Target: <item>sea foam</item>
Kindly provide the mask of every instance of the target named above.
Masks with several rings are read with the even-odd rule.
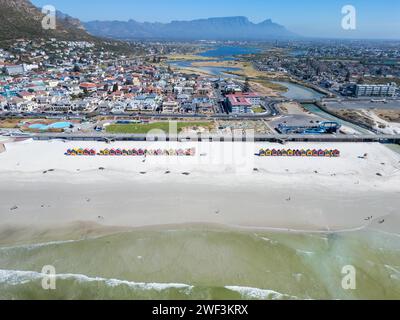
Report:
[[[243,299],[247,299],[270,300],[296,300],[300,298],[293,296],[292,296],[274,291],[272,290],[268,290],[256,288],[249,287],[231,286],[226,286],[225,288],[229,290],[237,292],[241,295]]]
[[[148,283],[136,282],[125,280],[102,278],[104,277],[92,277],[81,274],[57,274],[54,278],[61,280],[74,280],[81,283],[90,282],[103,282],[106,286],[115,287],[124,285],[133,289],[148,290],[154,290],[159,292],[170,289],[176,289],[183,290],[188,294],[194,287],[186,284],[172,283]],[[0,270],[0,283],[2,283],[13,286],[24,284],[34,281],[40,280],[49,275],[32,271],[8,270]]]

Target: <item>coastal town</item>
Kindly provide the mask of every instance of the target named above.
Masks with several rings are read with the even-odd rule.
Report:
[[[79,1],[54,0],[54,7],[41,0],[0,0],[0,300],[152,300],[145,306],[148,317],[159,316],[165,300],[172,300],[171,316],[196,315],[192,304],[180,310],[181,300],[239,301],[236,306],[247,300],[363,300],[400,299],[400,196],[400,35],[394,5],[385,0],[372,5],[357,0],[357,9],[340,3],[282,0],[238,2],[224,0],[214,1]],[[205,308],[225,308],[224,302],[204,303]],[[352,30],[352,8],[357,14],[358,28]],[[140,303],[127,307],[139,318]],[[374,15],[389,17],[382,22]],[[279,305],[279,314],[286,310]]]
[[[282,125],[291,127],[286,133],[327,133],[324,123],[336,122],[338,128],[335,132],[344,134],[371,133],[396,134],[400,132],[399,118],[400,96],[396,81],[399,77],[399,66],[388,61],[362,63],[349,62],[342,57],[345,52],[332,49],[309,50],[300,43],[296,46],[288,48],[284,43],[259,46],[248,54],[235,55],[235,50],[242,50],[244,44],[208,43],[182,45],[153,43],[142,49],[148,52],[142,56],[128,56],[111,50],[99,49],[96,44],[86,41],[29,40],[19,39],[12,48],[0,49],[0,131],[8,135],[39,134],[44,132],[97,133],[147,133],[146,126],[172,120],[182,121],[182,129],[193,133],[206,131],[215,134],[252,129],[258,134],[282,134]],[[348,56],[360,51],[373,52],[374,57],[379,56],[379,49],[363,48],[350,44],[346,51]],[[222,47],[233,49],[229,59],[219,56],[208,56],[207,53]],[[400,53],[394,49],[381,58],[396,60]],[[290,95],[291,88],[306,92],[297,96]],[[317,107],[320,112],[310,112],[310,105]],[[330,54],[337,59],[324,60]],[[143,130],[137,129],[143,123]]]

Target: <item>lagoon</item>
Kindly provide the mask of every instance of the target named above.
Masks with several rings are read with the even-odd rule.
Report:
[[[222,58],[223,57],[225,61],[233,58],[233,56],[238,55],[242,55],[253,54],[261,52],[260,48],[251,47],[233,46],[221,46],[204,52],[199,54],[200,56],[213,58],[214,57]]]
[[[203,52],[197,55],[204,57],[208,57],[211,59],[208,61],[228,61],[235,60],[235,55],[240,55],[253,54],[261,52],[260,48],[251,47],[233,46],[219,46]],[[216,67],[212,66],[198,67],[193,66],[193,63],[198,62],[206,62],[209,60],[196,60],[192,61],[182,60],[176,61],[169,61],[170,65],[175,67],[196,69],[213,75],[222,77],[227,76],[233,78],[238,77],[234,75],[227,75],[228,72],[237,71],[241,70],[239,68],[229,67]]]
[[[56,129],[64,129],[73,126],[72,123],[68,122],[57,122],[49,125],[41,124],[33,124],[29,126],[29,129],[40,130],[47,131],[45,130]]]
[[[317,91],[298,84],[282,81],[271,81],[274,83],[279,84],[288,88],[288,92],[282,93],[283,96],[289,99],[298,100],[319,100],[324,97],[325,97],[325,95]]]

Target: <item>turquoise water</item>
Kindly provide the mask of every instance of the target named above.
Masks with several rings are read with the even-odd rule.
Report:
[[[37,130],[41,130],[45,131],[51,129],[64,129],[73,126],[73,124],[69,122],[57,122],[50,125],[40,124],[33,124],[28,127],[31,129]]]
[[[56,122],[58,123],[54,123],[49,126],[50,129],[62,129],[70,127],[72,124],[69,122]]]
[[[209,61],[217,62],[235,60],[234,56],[237,55],[253,54],[261,51],[261,49],[252,47],[228,46],[222,46],[200,53],[199,56],[213,58],[218,58]],[[184,68],[193,68],[201,70],[216,76],[227,76],[227,72],[235,71],[239,71],[239,68],[229,67],[216,67],[212,66],[198,67],[194,67],[193,64],[195,62],[206,62],[208,61],[201,60],[189,61],[184,60],[180,61],[172,61],[169,63],[173,66]],[[229,77],[236,77],[238,76],[228,74]]]
[[[170,230],[138,230],[98,238],[27,245],[0,247],[0,299],[400,299],[400,254],[397,235],[389,235],[377,232],[358,232],[342,234],[293,234],[179,228]],[[56,291],[46,291],[41,288],[42,268],[46,265],[53,265],[57,273]],[[356,270],[356,290],[345,290],[342,286],[342,267],[352,265]]]
[[[29,126],[30,129],[41,130],[47,130],[48,126],[43,124],[34,124]]]
[[[224,61],[225,60],[229,60],[229,57],[234,57],[232,56],[239,55],[252,54],[259,53],[262,49],[251,47],[229,46],[222,46],[199,54],[200,56],[207,57],[225,57]]]
[[[319,100],[325,96],[325,95],[317,91],[307,87],[292,83],[288,82],[280,81],[272,81],[272,82],[279,84],[288,88],[288,92],[282,93],[283,96],[289,99],[298,100]]]
[[[176,61],[170,62],[171,65],[183,68],[193,68],[197,69],[202,70],[213,75],[220,76],[224,75],[224,73],[231,71],[236,71],[240,70],[239,68],[229,67],[212,67],[214,66],[201,67],[193,66],[192,63],[197,62],[203,62],[205,61],[196,60],[194,61]]]

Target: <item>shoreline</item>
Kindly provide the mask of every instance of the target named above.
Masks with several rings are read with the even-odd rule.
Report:
[[[181,228],[193,226],[226,228],[245,232],[332,233],[345,233],[371,229],[398,234],[400,229],[400,216],[397,209],[400,205],[400,155],[380,144],[372,143],[289,143],[283,148],[309,147],[321,147],[338,148],[343,155],[339,158],[305,158],[255,157],[254,152],[260,148],[282,148],[280,144],[262,143],[257,144],[219,143],[174,143],[183,148],[196,146],[197,157],[68,157],[63,154],[67,148],[80,147],[122,147],[127,146],[159,148],[170,146],[167,142],[141,143],[116,142],[111,144],[92,142],[60,142],[21,141],[7,144],[7,152],[0,154],[0,243],[36,239],[35,232],[49,235],[48,241],[57,236],[56,230],[69,229],[64,234],[87,235],[105,232],[149,228],[163,229],[171,226]],[[359,158],[364,154],[369,154],[366,158]],[[199,156],[204,151],[207,155],[203,157]],[[22,230],[27,234],[21,238]]]
[[[227,233],[233,232],[241,234],[266,234],[302,236],[303,235],[342,235],[351,234],[355,232],[370,232],[379,233],[391,237],[400,237],[400,233],[396,232],[388,231],[383,228],[377,228],[376,220],[362,226],[349,229],[335,230],[326,230],[310,229],[306,230],[283,228],[247,226],[210,223],[197,223],[165,224],[130,227],[104,225],[91,221],[77,221],[60,225],[51,225],[42,228],[35,226],[30,226],[28,231],[28,226],[24,225],[10,225],[0,226],[0,234],[8,233],[8,237],[0,236],[0,250],[7,250],[17,248],[34,248],[46,246],[79,242],[89,240],[96,240],[112,236],[128,234],[139,232],[173,232],[177,231],[194,232],[199,232],[204,231],[208,232]]]
[[[392,279],[397,279],[396,238],[383,234],[359,232],[347,234],[293,234],[238,231],[214,225],[197,226],[165,226],[158,228],[134,229],[97,237],[84,237],[76,241],[71,240],[0,246],[2,254],[1,285],[6,287],[2,294],[11,294],[16,288],[44,296],[47,292],[40,289],[41,271],[44,263],[51,263],[57,271],[57,288],[74,288],[74,297],[91,295],[91,282],[100,298],[109,297],[113,299],[135,295],[141,298],[151,295],[176,298],[173,288],[184,288],[184,298],[211,296],[227,298],[227,292],[221,293],[222,288],[235,288],[253,293],[247,298],[271,299],[270,292],[282,293],[274,298],[296,297],[300,299],[347,299],[352,297],[371,298],[382,296],[389,298],[397,297],[396,284]],[[339,275],[344,263],[351,263],[359,270],[362,277],[367,276],[370,280],[348,296],[341,288]],[[308,288],[308,284],[318,284],[311,292]],[[388,285],[384,292],[381,288],[383,281]],[[372,284],[376,290],[368,290]],[[70,296],[62,294],[62,300]],[[349,261],[349,254],[355,258]],[[186,292],[189,287],[194,290]],[[240,295],[232,298],[239,299]]]

